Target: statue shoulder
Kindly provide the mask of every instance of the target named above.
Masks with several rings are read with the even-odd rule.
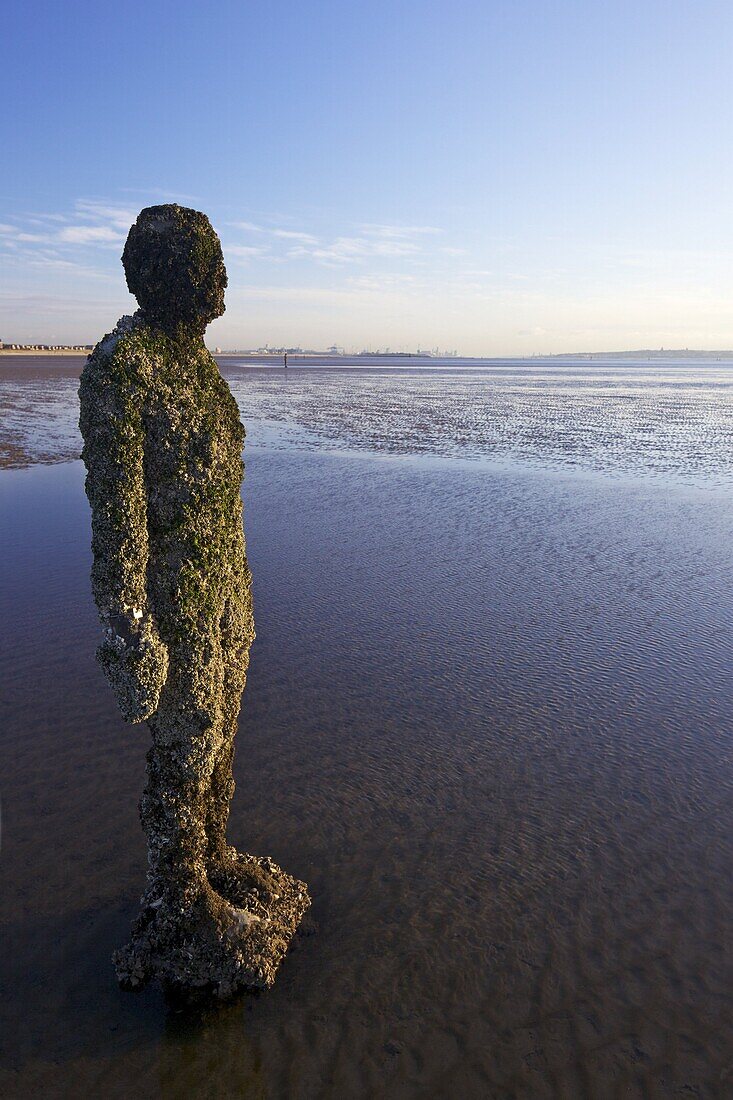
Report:
[[[83,370],[80,381],[80,394],[90,388],[122,386],[132,392],[147,388],[154,379],[156,358],[158,362],[161,350],[158,346],[161,338],[146,322],[139,311],[135,315],[121,317],[113,331],[102,338],[91,353]]]

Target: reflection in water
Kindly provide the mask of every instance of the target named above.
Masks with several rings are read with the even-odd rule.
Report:
[[[181,1100],[182,1096],[199,1097],[240,1097],[246,1100],[265,1100],[269,1096],[262,1055],[247,1038],[247,1013],[240,1004],[226,1005],[204,1012],[197,1012],[169,1006],[166,1016],[166,1024],[158,1055],[158,1083],[161,1100]]]
[[[0,474],[0,550],[4,564],[0,609],[5,824],[1,892],[0,1091],[5,1095],[196,1095],[200,1081],[215,1082],[218,1094],[278,1097],[725,1096],[730,1054],[731,771],[729,745],[733,627],[733,509],[726,491],[531,472],[497,472],[455,463],[256,451],[249,455],[244,495],[259,628],[238,747],[231,839],[285,863],[313,886],[316,934],[299,938],[271,994],[244,1000],[199,1021],[177,1016],[153,989],[135,996],[117,990],[108,958],[134,913],[145,855],[134,803],[143,786],[146,730],[123,726],[92,657],[97,627],[88,587],[88,519],[79,463]]]

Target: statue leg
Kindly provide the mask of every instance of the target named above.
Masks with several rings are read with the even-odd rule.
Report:
[[[223,685],[223,715],[221,736],[212,772],[210,792],[206,807],[207,870],[209,881],[215,890],[228,901],[256,912],[267,908],[277,890],[277,884],[256,859],[241,854],[227,843],[227,828],[231,802],[235,787],[232,770],[239,713],[249,664],[249,651],[254,635],[249,577],[234,588],[234,594],[228,601],[221,619],[221,641],[224,676]]]
[[[305,885],[284,872],[268,858],[238,853],[226,844],[226,826],[233,785],[231,766],[235,733],[252,625],[240,608],[224,615],[224,625],[237,630],[236,644],[223,650],[210,642],[211,632],[206,634],[207,645],[197,646],[189,638],[180,653],[172,652],[168,678],[157,713],[150,721],[154,744],[148,756],[148,784],[141,803],[141,818],[147,835],[149,855],[148,885],[130,944],[115,956],[119,982],[131,988],[156,976],[167,989],[189,996],[205,994],[225,998],[237,989],[270,987],[309,901]]]
[[[194,990],[211,990],[224,997],[242,980],[251,985],[264,984],[247,964],[251,919],[219,896],[209,883],[206,871],[207,842],[206,823],[213,767],[221,747],[221,661],[209,650],[193,653],[189,647],[184,654],[174,654],[158,711],[149,721],[154,742],[148,754],[148,781],[141,803],[141,818],[148,842],[148,873],[147,886],[130,944],[114,957],[118,978],[126,986],[137,987],[155,975],[168,988],[188,993]]]
[[[227,600],[219,623],[222,676],[222,712],[221,735],[213,765],[206,816],[207,860],[212,865],[225,859],[227,854],[226,834],[231,801],[235,786],[232,771],[234,745],[242,697],[249,665],[249,650],[254,637],[251,592],[251,580],[248,571],[244,571],[232,586],[232,592]]]
[[[266,960],[265,974],[269,985],[303,915],[310,904],[306,886],[283,870],[268,856],[257,856],[238,851],[227,843],[226,835],[231,801],[234,789],[232,766],[241,698],[245,685],[249,661],[249,651],[254,635],[249,575],[245,572],[241,583],[236,585],[221,620],[222,659],[224,672],[223,691],[223,717],[220,745],[212,773],[210,795],[206,812],[207,872],[209,882],[219,897],[256,920],[253,935],[260,935],[263,946],[262,958]]]
[[[161,898],[172,904],[189,905],[205,888],[205,855],[206,847],[205,814],[209,786],[210,762],[215,752],[215,729],[211,727],[205,731],[195,728],[183,730],[178,726],[176,742],[168,743],[161,736],[160,722],[153,719],[150,724],[153,731],[154,743],[147,755],[148,782],[140,804],[141,819],[148,843],[148,894],[153,902]]]

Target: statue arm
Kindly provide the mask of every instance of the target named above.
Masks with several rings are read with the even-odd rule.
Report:
[[[92,589],[106,636],[96,654],[115,692],[125,721],[136,722],[149,718],[157,709],[160,693],[167,675],[168,657],[147,601],[148,535],[143,445],[144,437],[139,390],[131,381],[128,364],[96,354],[91,358],[83,374],[80,387],[80,425],[84,441],[83,457],[87,468],[86,489],[92,512]]]

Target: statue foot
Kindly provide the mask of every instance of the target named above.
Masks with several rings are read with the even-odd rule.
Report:
[[[139,988],[152,978],[157,978],[168,992],[187,997],[210,997],[225,999],[241,989],[265,989],[271,987],[300,920],[310,904],[305,885],[282,872],[275,864],[249,856],[237,856],[229,870],[232,898],[222,896],[207,883],[192,903],[184,907],[147,895],[129,944],[113,957],[118,980],[125,988]],[[235,866],[242,871],[236,883],[233,876]],[[263,862],[273,870],[264,870]]]
[[[214,891],[232,905],[245,908],[262,916],[269,917],[272,904],[278,901],[283,890],[294,881],[267,857],[259,857],[240,853],[233,847],[227,846],[208,861],[207,869],[208,880]],[[297,884],[305,891],[304,884]]]

